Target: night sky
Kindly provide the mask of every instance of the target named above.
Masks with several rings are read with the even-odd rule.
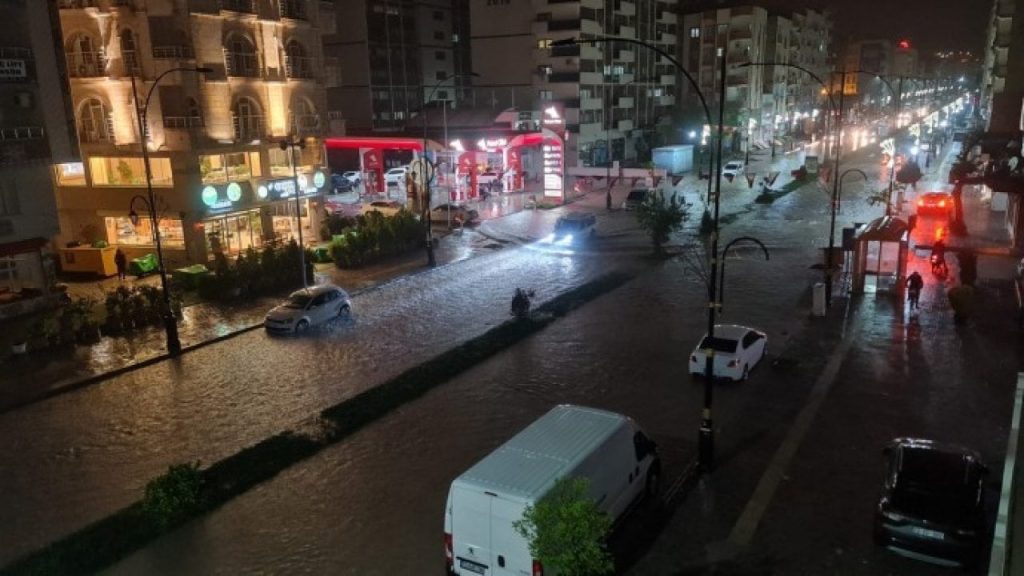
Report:
[[[856,38],[907,38],[922,52],[966,49],[980,54],[985,37],[988,17],[992,4],[992,0],[750,0],[745,3],[783,10],[805,7],[821,10],[826,9],[833,13],[837,40],[850,35]]]

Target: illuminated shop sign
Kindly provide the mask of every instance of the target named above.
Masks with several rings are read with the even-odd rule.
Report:
[[[221,192],[216,186],[208,185],[202,189],[201,197],[204,204],[211,210],[220,210],[230,208],[234,201],[228,196],[221,196]],[[238,188],[236,195],[239,199],[241,195],[241,191],[237,184],[232,183]]]
[[[288,179],[272,180],[263,182],[257,189],[257,195],[260,199],[264,199],[268,198],[275,199],[294,197],[295,191],[295,179],[289,178]],[[316,194],[326,186],[326,176],[324,172],[319,170],[312,174],[312,185],[310,185],[310,179],[308,174],[299,174],[297,178],[302,197]]]
[[[501,149],[507,146],[508,142],[507,138],[486,138],[478,140],[477,145],[478,149],[489,152],[493,152],[499,149]]]
[[[563,146],[560,140],[547,140],[542,148],[543,156],[544,196],[550,196],[561,197],[563,193]]]

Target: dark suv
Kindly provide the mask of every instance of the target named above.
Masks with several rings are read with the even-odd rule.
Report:
[[[876,507],[874,533],[876,543],[957,562],[971,567],[978,561],[985,546],[986,535],[983,496],[983,487],[987,469],[976,452],[957,446],[919,439],[897,438],[886,447],[887,469],[882,495]]]

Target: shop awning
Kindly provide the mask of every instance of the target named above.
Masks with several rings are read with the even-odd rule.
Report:
[[[39,251],[49,240],[37,237],[8,243],[0,244],[0,257],[6,257],[14,255]]]
[[[857,237],[857,241],[872,241],[895,242],[901,241],[908,228],[907,223],[899,218],[889,217],[881,217],[870,222],[861,230]]]

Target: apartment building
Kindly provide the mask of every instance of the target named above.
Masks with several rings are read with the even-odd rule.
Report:
[[[677,41],[677,0],[480,0],[474,3],[471,18],[474,71],[481,76],[475,80],[477,105],[499,109],[514,108],[525,116],[539,118],[540,111],[555,106],[564,117],[568,138],[565,144],[565,166],[603,166],[615,161],[630,162],[646,159],[660,129],[668,127],[676,96],[676,68],[653,50],[627,43],[568,46],[551,46],[557,39],[615,36],[639,40],[673,55]]]
[[[1024,14],[1021,0],[994,0],[990,15],[984,60],[980,109],[987,120],[987,130],[995,132],[1019,131],[1024,125],[1021,112],[1021,104],[1024,99],[1024,70],[1019,66],[1010,66],[1009,62],[1019,62],[1024,56]]]
[[[754,6],[737,6],[683,14],[683,28],[686,40],[680,43],[681,62],[692,74],[709,105],[717,105],[721,85],[718,50],[723,48],[726,52],[725,106],[725,123],[730,133],[733,128],[738,139],[733,141],[733,146],[738,147],[739,141],[747,142],[764,139],[763,103],[765,91],[765,77],[773,74],[764,66],[739,67],[746,62],[769,62],[768,39],[768,14],[765,9]],[[687,84],[682,89],[689,101],[696,101],[695,96],[691,95],[692,88]]]
[[[57,211],[52,190],[52,163],[74,160],[77,155],[70,101],[67,97],[63,79],[66,73],[57,10],[53,3],[34,0],[0,0],[0,75],[0,183],[0,318],[30,311],[52,287],[54,272],[48,242],[58,231]]]
[[[161,242],[168,265],[208,261],[216,252],[231,254],[298,236],[295,195],[299,195],[302,225],[310,239],[318,226],[311,202],[324,191],[325,180],[320,136],[326,104],[322,79],[322,55],[319,22],[331,18],[330,4],[309,0],[59,0],[60,21],[72,103],[81,151],[81,160],[54,165],[60,226],[59,245],[103,241],[122,248],[130,258],[154,251],[154,233],[147,218],[131,218],[132,211],[146,215],[146,182],[141,145],[148,146]],[[137,107],[146,114],[145,131],[139,129]],[[302,144],[284,151],[278,144],[284,140]],[[298,178],[293,178],[293,150]]]
[[[325,36],[323,50],[328,62],[328,107],[333,118],[343,119],[346,131],[357,133],[400,131],[428,100],[461,102],[469,92],[468,87],[472,84],[469,31],[469,0],[335,0],[336,33]]]

